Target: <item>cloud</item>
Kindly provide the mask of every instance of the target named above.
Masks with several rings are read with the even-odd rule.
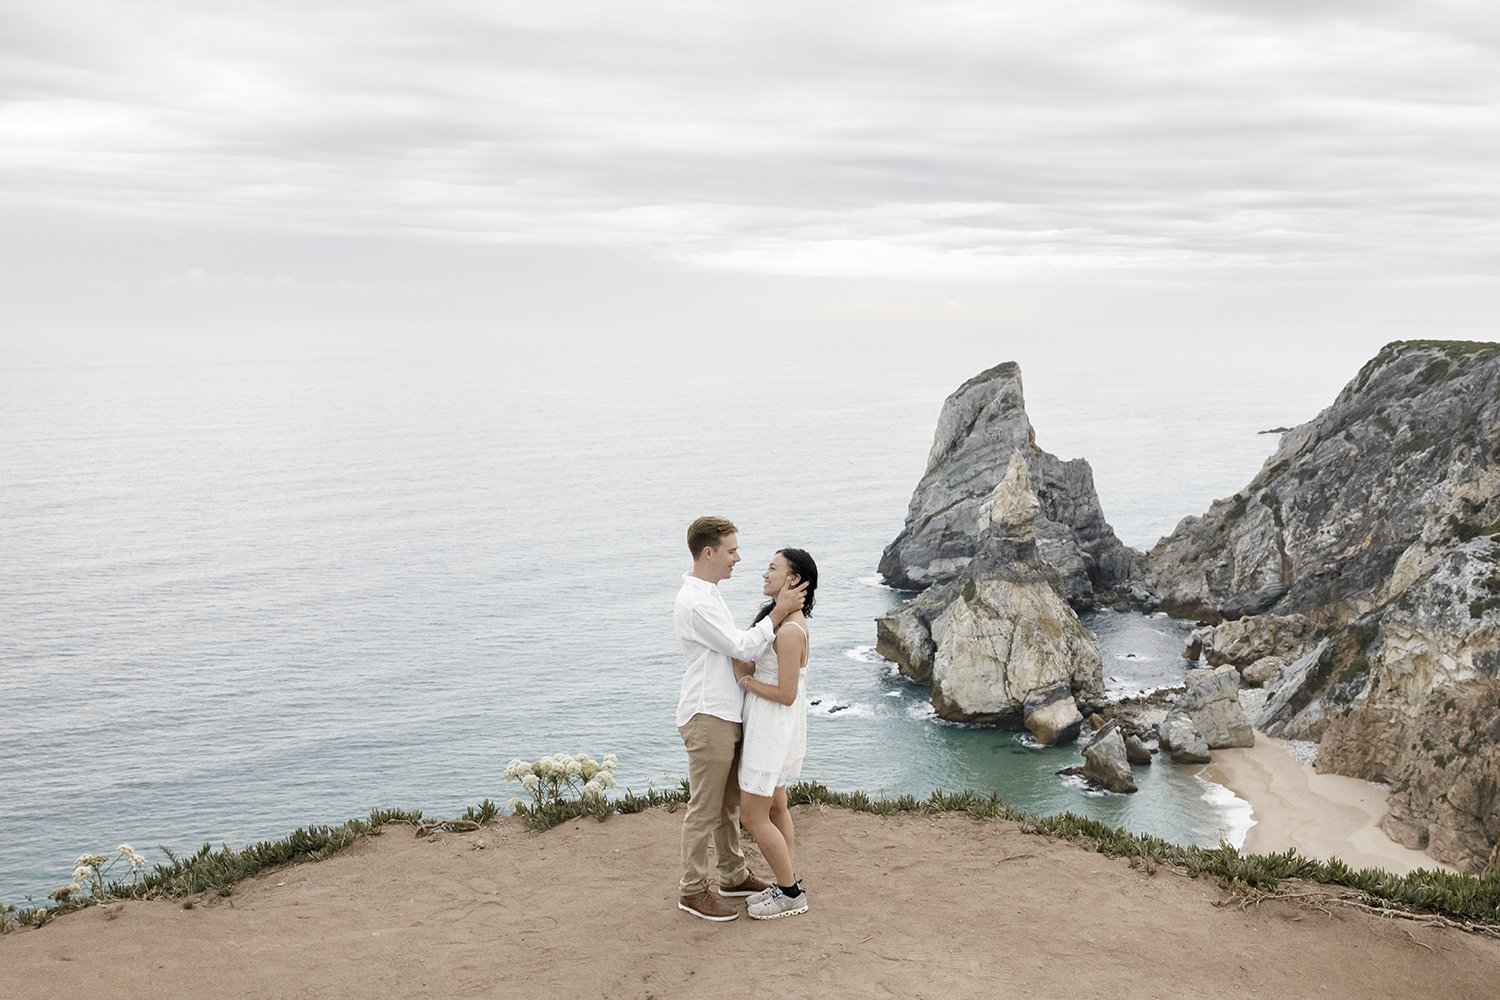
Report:
[[[1423,280],[1500,272],[1493,164],[1500,159],[1496,32],[1479,4],[1402,2],[1321,4],[1082,0],[1064,8],[984,3],[877,4],[821,0],[708,5],[662,0],[536,5],[473,3],[251,4],[60,0],[15,12],[0,47],[0,207],[70,211],[149,231],[158,221],[193,221],[229,232],[614,251],[697,272],[912,281],[1137,280],[1145,284],[1285,275],[1300,280]]]

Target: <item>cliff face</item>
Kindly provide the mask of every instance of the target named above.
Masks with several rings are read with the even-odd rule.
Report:
[[[1385,347],[1316,419],[1292,431],[1246,490],[1183,522],[1150,553],[1146,574],[1174,613],[1238,620],[1199,635],[1199,646],[1237,664],[1275,645],[1279,663],[1256,725],[1276,735],[1320,741],[1319,770],[1393,783],[1386,828],[1395,839],[1464,869],[1477,872],[1489,861],[1500,833],[1500,497],[1500,345],[1409,341]]]
[[[1343,624],[1399,594],[1432,568],[1455,544],[1500,530],[1500,345],[1447,342],[1404,342],[1385,347],[1317,418],[1286,434],[1279,449],[1244,491],[1213,504],[1205,516],[1187,518],[1150,552],[1147,575],[1159,591],[1163,607],[1182,617],[1233,618],[1274,609],[1278,615],[1302,613],[1326,625]]]
[[[977,525],[981,506],[990,498],[1015,452],[1022,454],[1038,505],[1036,544],[1041,560],[1062,574],[1064,596],[1076,607],[1091,606],[1096,591],[1118,585],[1131,577],[1132,556],[1104,519],[1088,463],[1081,459],[1065,462],[1035,446],[1035,434],[1025,411],[1019,366],[1005,362],[969,380],[945,400],[924,475],[914,491],[903,530],[886,549],[878,565],[886,584],[900,589],[919,590],[959,578],[984,551]]]

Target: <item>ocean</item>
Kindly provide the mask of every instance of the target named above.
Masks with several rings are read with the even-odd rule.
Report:
[[[800,545],[818,559],[822,582],[811,630],[809,750],[803,778],[879,795],[973,788],[1041,812],[1070,810],[1184,843],[1242,839],[1250,810],[1226,791],[1168,763],[1140,770],[1138,795],[1102,795],[1054,772],[1077,760],[1076,748],[1036,749],[1018,735],[934,720],[926,694],[873,654],[875,617],[899,600],[875,575],[880,552],[900,528],[945,396],[983,367],[1019,359],[1039,445],[1061,457],[1090,459],[1106,516],[1126,543],[1141,549],[1251,478],[1279,439],[1259,432],[1312,418],[1375,350],[1369,344],[1311,352],[1236,341],[1209,348],[1063,336],[979,335],[951,343],[769,340],[707,331],[685,343],[634,348],[617,340],[554,341],[531,349],[423,348],[74,354],[38,348],[0,361],[0,902],[21,903],[66,882],[76,856],[131,843],[151,860],[207,842],[239,845],[397,805],[440,817],[520,793],[501,773],[507,761],[560,751],[617,754],[622,787],[675,787],[687,768],[672,719],[681,667],[668,616],[687,559],[684,526],[702,512],[735,519],[745,560],[723,592],[746,624],[759,601],[759,573],[777,546]],[[1102,612],[1085,620],[1100,636],[1111,690],[1137,690],[1181,678],[1180,646],[1192,623]]]

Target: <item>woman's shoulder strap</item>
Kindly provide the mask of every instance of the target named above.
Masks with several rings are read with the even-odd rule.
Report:
[[[805,627],[801,624],[795,621],[784,621],[784,624],[793,626],[803,633],[805,639],[808,637],[808,633]]]

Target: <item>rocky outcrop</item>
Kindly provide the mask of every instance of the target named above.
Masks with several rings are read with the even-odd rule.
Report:
[[[1185,521],[1153,550],[1144,571],[1169,611],[1234,622],[1194,633],[1197,650],[1211,662],[1231,663],[1268,688],[1256,724],[1272,735],[1319,741],[1318,769],[1392,783],[1386,827],[1398,839],[1468,871],[1480,871],[1495,853],[1500,826],[1496,743],[1500,736],[1500,444],[1500,344],[1405,341],[1385,347],[1316,419],[1292,431],[1246,490]]]
[[[1185,715],[1191,718],[1194,727],[1210,749],[1253,746],[1254,732],[1239,702],[1238,694],[1240,683],[1239,675],[1233,668],[1226,665],[1195,683],[1189,685],[1188,689],[1177,701],[1168,716],[1168,722],[1175,715]]]
[[[1242,670],[1241,676],[1247,687],[1261,687],[1269,684],[1274,685],[1281,679],[1288,665],[1287,660],[1281,656],[1271,655],[1257,659]]]
[[[1295,660],[1318,640],[1321,631],[1313,621],[1302,615],[1276,616],[1265,615],[1198,629],[1191,634],[1184,656],[1189,659],[1202,658],[1212,667],[1228,664],[1243,668],[1265,657],[1274,656],[1287,660]]]
[[[1168,753],[1175,763],[1196,764],[1208,763],[1211,759],[1210,749],[1207,742],[1197,728],[1189,714],[1171,711],[1158,727],[1158,741],[1162,750]]]
[[[1058,573],[1038,560],[1035,521],[1038,505],[1031,488],[1024,458],[1017,452],[988,500],[976,513],[975,533],[992,557],[975,560],[971,571],[891,611],[877,621],[878,651],[896,662],[905,676],[932,682],[932,705],[939,716],[950,720],[1018,727],[1025,721],[1027,697],[1064,686],[1072,697],[1093,705],[1103,700],[1102,666],[1096,642],[1060,595]],[[1050,709],[1061,725],[1057,738],[1071,725],[1064,707]]]
[[[1388,798],[1388,811],[1381,825],[1393,839],[1409,847],[1424,849],[1433,857],[1468,872],[1483,872],[1500,847],[1500,683],[1485,678],[1447,687],[1440,698],[1430,699],[1408,728],[1409,741],[1402,746],[1393,768],[1396,778]]]
[[[988,551],[978,529],[981,506],[991,497],[1014,454],[1022,455],[1039,509],[1035,526],[1038,558],[1059,573],[1063,595],[1076,607],[1092,606],[1097,591],[1127,582],[1133,571],[1132,553],[1116,537],[1103,516],[1088,463],[1081,459],[1065,462],[1039,448],[1025,410],[1019,366],[1005,362],[969,380],[945,400],[924,475],[914,491],[903,530],[884,551],[878,569],[887,584],[898,589],[920,590],[955,579],[971,571],[977,558],[993,566],[1004,561],[1005,553]]]
[[[935,653],[931,676],[933,705],[938,715],[949,720],[1017,727],[1022,723],[1025,697],[1034,690],[1063,680],[1079,698],[1093,704],[1103,699],[1102,665],[1096,642],[1049,585],[1034,578],[995,573],[962,582],[955,600],[933,624]]]
[[[1337,645],[1325,638],[1305,654],[1286,667],[1275,689],[1271,691],[1259,714],[1253,721],[1254,727],[1271,735],[1283,738],[1315,741],[1321,737],[1326,720],[1318,695],[1341,670],[1340,664],[1351,657],[1341,638]]]
[[[1235,496],[1215,502],[1204,516],[1187,518],[1151,551],[1147,573],[1166,609],[1179,616],[1226,619],[1249,613],[1305,614],[1326,626],[1339,625],[1382,604],[1427,572],[1452,544],[1500,527],[1500,345],[1456,342],[1404,342],[1389,345],[1368,363],[1325,412],[1287,434],[1255,479]]]
[[[1038,742],[1048,746],[1071,742],[1079,735],[1084,719],[1078,708],[1070,683],[1061,680],[1028,693],[1023,703],[1023,720],[1026,728]]]
[[[1127,734],[1124,739],[1127,761],[1132,765],[1151,765],[1153,757],[1151,751],[1139,737],[1133,734]]]
[[[1083,775],[1111,791],[1125,793],[1134,793],[1137,789],[1127,752],[1126,744],[1117,723],[1109,722],[1095,734],[1092,740],[1083,751],[1085,762],[1082,771]]]

